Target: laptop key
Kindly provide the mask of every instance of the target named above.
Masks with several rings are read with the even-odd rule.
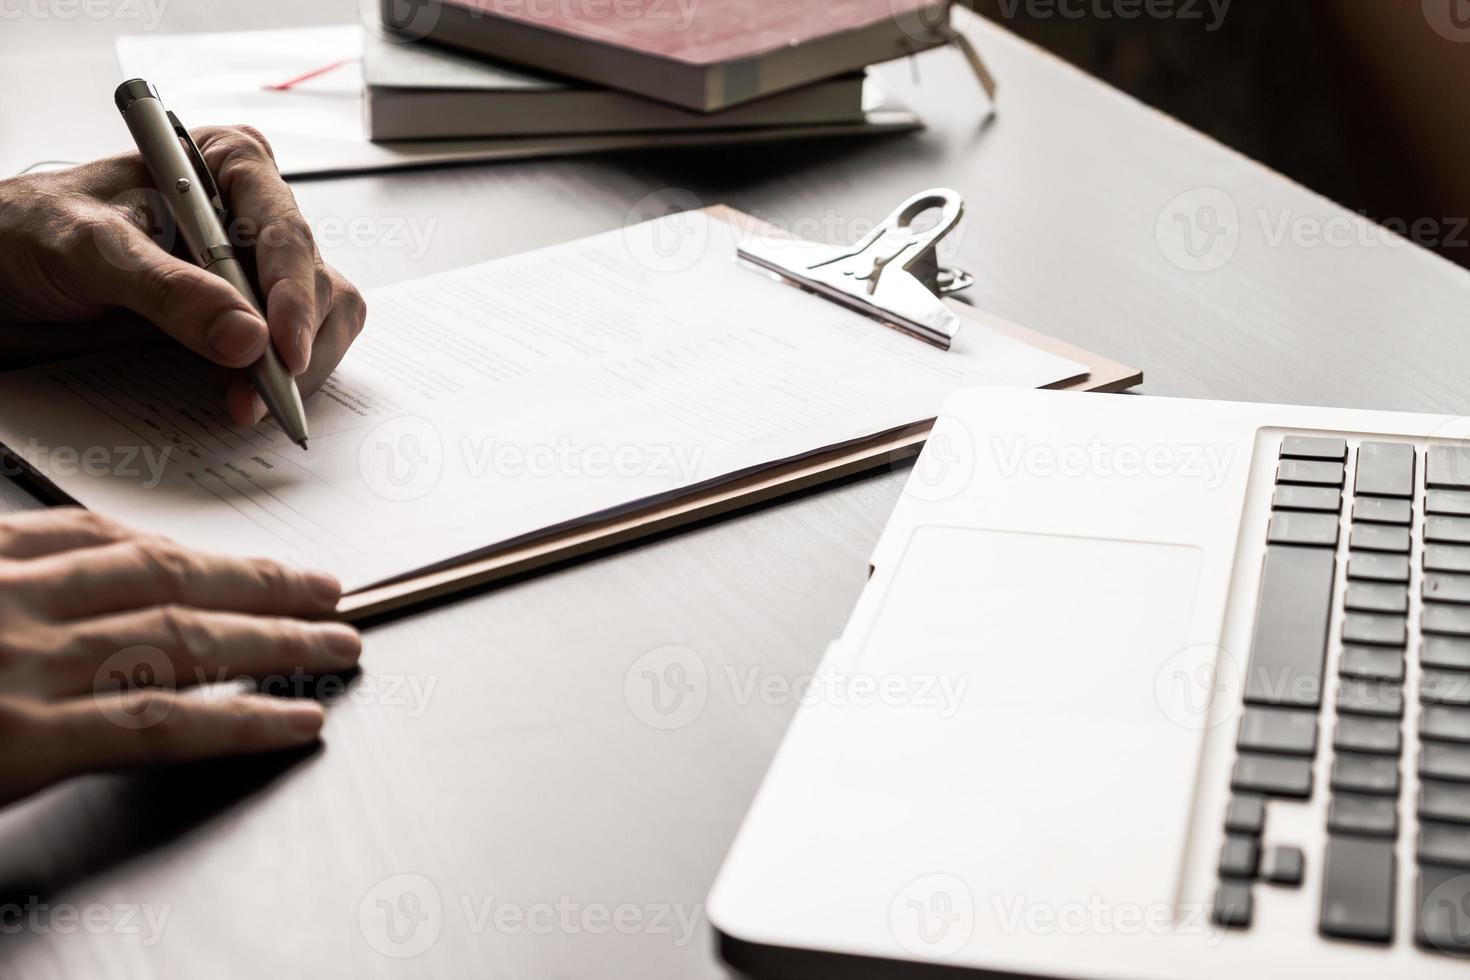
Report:
[[[1422,664],[1427,667],[1439,667],[1453,669],[1470,670],[1470,639],[1430,635],[1423,638],[1420,657]]]
[[[1334,462],[1284,459],[1278,464],[1277,475],[1277,483],[1282,484],[1312,485],[1339,488],[1343,487],[1345,476],[1345,464]]]
[[[1383,796],[1397,796],[1399,789],[1399,771],[1396,759],[1387,757],[1338,753],[1333,761],[1331,769],[1331,785],[1333,790]]]
[[[1446,634],[1460,636],[1470,636],[1470,608],[1450,604],[1434,603],[1425,605],[1421,623],[1422,630],[1426,633]]]
[[[1347,445],[1345,439],[1329,437],[1288,436],[1283,439],[1280,456],[1286,458],[1323,460],[1341,462],[1345,461],[1347,456]]]
[[[1352,517],[1355,522],[1406,526],[1411,524],[1413,509],[1411,501],[1398,499],[1361,497],[1354,500],[1352,508]]]
[[[1416,914],[1416,941],[1421,948],[1434,952],[1460,956],[1470,954],[1470,875],[1457,869],[1421,866],[1419,872]]]
[[[1253,906],[1250,886],[1244,883],[1227,881],[1220,884],[1215,894],[1212,910],[1212,919],[1215,924],[1225,928],[1248,928],[1251,923]]]
[[[1338,517],[1334,514],[1300,513],[1277,513],[1271,517],[1268,529],[1268,543],[1333,548],[1337,545],[1339,533]]]
[[[1419,733],[1421,739],[1427,740],[1470,743],[1470,709],[1444,705],[1431,705],[1424,706],[1420,716]]]
[[[1405,660],[1401,650],[1382,647],[1357,646],[1344,646],[1339,664],[1339,674],[1344,677],[1402,682],[1405,672]]]
[[[1233,791],[1301,799],[1310,798],[1312,785],[1312,769],[1310,760],[1271,756],[1240,752],[1235,762],[1232,774],[1231,787]]]
[[[1413,497],[1416,451],[1414,446],[1406,443],[1364,442],[1359,446],[1355,490],[1358,495],[1403,498]]]
[[[1404,711],[1404,694],[1402,685],[1391,682],[1342,678],[1339,683],[1337,705],[1339,713],[1395,718],[1402,718]]]
[[[1424,568],[1426,572],[1470,573],[1470,547],[1439,544],[1428,544],[1424,550]]]
[[[1470,824],[1470,785],[1429,780],[1421,780],[1416,811],[1421,820],[1441,821],[1462,824]]]
[[[1315,752],[1317,740],[1317,716],[1315,710],[1309,710],[1255,706],[1246,706],[1238,730],[1237,746],[1240,750],[1312,757]]]
[[[1470,673],[1466,673],[1439,669],[1424,669],[1420,679],[1420,700],[1422,704],[1433,704],[1465,707],[1470,706]]]
[[[1265,798],[1260,796],[1234,794],[1227,807],[1225,826],[1228,833],[1253,835],[1258,837],[1263,833],[1265,821]]]
[[[1330,487],[1296,486],[1284,485],[1276,488],[1273,494],[1272,503],[1273,510],[1320,512],[1336,514],[1340,513],[1342,502],[1342,494],[1338,489]]]
[[[1270,546],[1264,560],[1245,693],[1247,702],[1300,707],[1317,707],[1321,701],[1321,687],[1332,602],[1336,555],[1326,549]]]
[[[1421,746],[1419,757],[1418,772],[1421,778],[1470,783],[1470,746],[1428,742]]]
[[[1409,528],[1367,524],[1356,524],[1351,528],[1349,540],[1350,548],[1355,551],[1372,551],[1402,554],[1408,554],[1410,550],[1410,535]]]
[[[1342,631],[1343,642],[1399,647],[1403,647],[1407,641],[1407,624],[1402,616],[1361,613],[1348,613],[1345,618]]]
[[[1334,835],[1329,837],[1325,852],[1319,929],[1326,936],[1384,943],[1392,941],[1393,930],[1396,860],[1393,842]]]
[[[1408,590],[1405,586],[1392,584],[1364,582],[1353,582],[1347,586],[1345,601],[1345,608],[1351,611],[1387,613],[1405,615],[1408,611]]]
[[[1295,886],[1300,885],[1304,877],[1305,865],[1304,855],[1300,848],[1289,846],[1272,846],[1263,852],[1260,862],[1260,875],[1261,879],[1272,884]]]
[[[1470,516],[1470,492],[1431,489],[1427,492],[1426,497],[1425,509],[1428,514],[1451,516]]]
[[[1470,576],[1430,572],[1425,575],[1422,588],[1422,598],[1428,602],[1470,603]]]
[[[1470,518],[1464,517],[1432,516],[1427,518],[1424,527],[1425,541],[1435,543],[1462,544],[1470,543]]]
[[[1409,561],[1407,556],[1365,552],[1356,552],[1349,555],[1348,574],[1349,579],[1408,584],[1410,574]]]
[[[1470,869],[1470,826],[1466,826],[1421,820],[1417,840],[1416,855],[1421,864],[1435,864]]]
[[[1398,722],[1391,719],[1345,715],[1338,720],[1334,735],[1333,746],[1335,750],[1398,757],[1402,747],[1402,735]]]
[[[1396,802],[1394,798],[1381,796],[1365,796],[1341,792],[1333,794],[1329,804],[1328,829],[1330,833],[1394,839],[1397,835],[1398,827]]]
[[[1465,447],[1448,445],[1429,446],[1426,462],[1426,485],[1438,489],[1470,490],[1470,450]]]
[[[1250,880],[1256,876],[1259,861],[1260,847],[1258,839],[1253,836],[1244,836],[1228,835],[1222,848],[1218,871],[1221,878]]]

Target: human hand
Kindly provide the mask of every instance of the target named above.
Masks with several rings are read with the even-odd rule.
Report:
[[[99,516],[76,509],[52,509],[0,519],[0,745],[0,806],[75,774],[293,747],[316,741],[324,720],[324,708],[315,701],[235,692],[205,696],[179,689],[241,676],[258,680],[290,674],[329,674],[351,669],[361,654],[361,636],[345,624],[306,620],[331,615],[341,594],[337,580],[324,574],[297,572],[271,562],[204,555],[157,538],[140,535]]]
[[[83,325],[118,307],[131,311],[197,353],[229,369],[247,368],[272,342],[305,395],[316,389],[335,367],[363,326],[366,306],[358,290],[325,264],[262,135],[249,127],[199,129],[193,134],[232,214],[231,237],[238,246],[253,246],[265,319],[225,281],[174,254],[173,224],[137,153],[117,156],[63,171],[0,180],[0,323],[37,325],[53,336],[9,341],[30,351],[53,346],[82,351],[105,342],[102,335],[76,337]],[[251,425],[263,418],[266,409],[241,370],[232,370],[223,390],[230,417],[239,425]]]

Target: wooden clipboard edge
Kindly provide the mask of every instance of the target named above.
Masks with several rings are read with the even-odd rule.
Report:
[[[631,541],[764,502],[918,455],[932,426],[931,422],[855,447],[810,458],[726,484],[698,496],[653,507],[634,514],[558,534],[461,565],[350,594],[339,603],[338,616],[350,621],[369,618],[415,603],[428,601],[552,564],[615,548]]]
[[[566,561],[609,550],[638,539],[779,498],[918,455],[932,426],[932,421],[878,437],[872,441],[807,458],[725,484],[689,498],[657,505],[638,512],[563,532],[458,565],[345,595],[338,608],[339,617],[350,622],[364,620]],[[1142,382],[1142,372],[1067,343],[998,318],[984,316],[984,324],[1035,347],[1087,366],[1088,375],[1053,387],[1059,390],[1119,392]],[[763,223],[722,205],[706,209],[706,213],[734,227],[754,233]],[[956,312],[978,322],[982,318],[963,304],[953,303]]]
[[[1142,383],[1144,374],[1141,369],[1129,367],[1076,346],[1011,322],[988,317],[986,325],[1033,347],[1082,364],[1088,368],[1088,373],[1084,378],[1045,387],[1050,390],[1066,390],[1105,393],[1116,393],[1128,390]],[[967,310],[962,304],[951,303],[963,316]]]

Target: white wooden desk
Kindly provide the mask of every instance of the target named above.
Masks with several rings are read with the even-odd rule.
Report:
[[[141,932],[25,928],[0,938],[0,974],[9,977],[707,977],[723,975],[704,923],[683,943],[677,916],[700,916],[703,898],[795,706],[789,699],[741,696],[751,678],[799,679],[839,630],[864,581],[867,555],[905,477],[893,471],[462,599],[370,629],[358,693],[331,710],[322,751],[301,759],[216,764],[175,772],[81,780],[0,814],[0,892],[88,909],[141,906],[168,916],[154,944]],[[645,194],[674,187],[815,233],[856,236],[914,190],[942,183],[962,191],[971,207],[957,262],[977,274],[976,301],[1008,317],[1147,370],[1148,394],[1468,412],[1470,275],[1428,254],[1357,233],[1341,210],[983,23],[971,29],[1003,85],[1001,117],[981,130],[975,85],[952,50],[922,56],[915,87],[908,64],[886,67],[884,76],[930,120],[925,134],[888,140],[522,163],[299,183],[296,193],[312,221],[405,218],[434,222],[427,249],[328,247],[327,257],[365,288],[617,227]],[[0,74],[46,67],[25,98],[0,101],[0,135],[39,126],[65,145],[73,126],[114,125],[112,35],[144,25],[121,17],[61,19],[62,0],[34,0],[39,10],[0,20]],[[672,732],[645,726],[624,690],[630,667],[646,652],[670,643],[691,648],[708,667],[707,704],[695,722]],[[356,16],[352,0],[171,2],[159,29],[184,31],[344,21]],[[1170,201],[1196,187],[1228,202],[1239,218],[1204,259],[1231,258],[1212,272],[1187,272],[1172,261]],[[420,925],[434,941],[412,960],[381,955],[358,919],[421,878],[428,880],[441,908]],[[1348,230],[1346,246],[1272,243],[1282,224]],[[35,505],[19,489],[3,486],[8,508]]]

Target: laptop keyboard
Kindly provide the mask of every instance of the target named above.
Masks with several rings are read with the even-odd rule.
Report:
[[[1343,437],[1290,436],[1281,442],[1241,715],[1213,916],[1224,927],[1249,928],[1256,883],[1295,885],[1314,872],[1323,884],[1318,929],[1327,938],[1386,944],[1395,941],[1395,897],[1401,872],[1416,875],[1415,939],[1423,949],[1470,954],[1470,449],[1366,440],[1352,451]],[[1326,843],[1316,861],[1296,847],[1261,848],[1268,799],[1307,800],[1316,792],[1327,795]],[[1406,760],[1403,729],[1407,697],[1418,703],[1418,757]],[[1413,834],[1415,868],[1398,868],[1398,835]],[[1314,787],[1314,760],[1319,752],[1331,752],[1328,786]],[[1417,799],[1405,801],[1403,767],[1413,765],[1418,776]],[[1333,630],[1340,649],[1335,678],[1324,677]],[[1410,586],[1417,586],[1423,602],[1417,625],[1410,617]],[[1338,560],[1346,561],[1346,585],[1335,613]],[[1409,656],[1417,656],[1416,684],[1407,684]]]

